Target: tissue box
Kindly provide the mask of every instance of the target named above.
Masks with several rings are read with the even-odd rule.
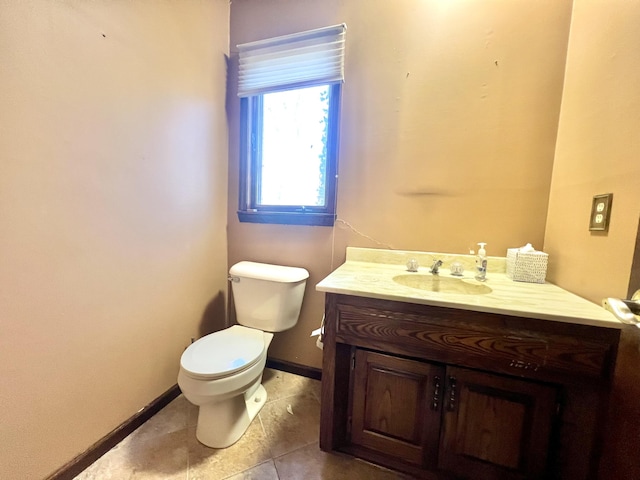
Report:
[[[507,264],[506,271],[507,277],[517,281],[532,283],[545,283],[546,274],[548,259],[548,254],[539,251],[529,252],[522,252],[517,248],[512,248],[507,250]]]

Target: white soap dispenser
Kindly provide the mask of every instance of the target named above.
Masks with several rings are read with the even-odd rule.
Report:
[[[485,247],[487,243],[481,242],[477,245],[481,248],[479,248],[477,257],[476,262],[476,274],[475,279],[479,281],[486,281],[487,262],[486,253]]]

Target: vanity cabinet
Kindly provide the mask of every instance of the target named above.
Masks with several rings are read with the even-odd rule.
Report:
[[[341,451],[425,479],[471,479],[475,480],[556,479],[577,480],[595,478],[603,423],[619,336],[618,330],[448,308],[327,293],[326,300],[320,445],[324,451]]]

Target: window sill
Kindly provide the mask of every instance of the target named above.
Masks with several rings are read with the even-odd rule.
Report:
[[[336,216],[336,214],[304,212],[306,213],[288,212],[275,212],[253,211],[238,211],[238,217],[240,222],[252,223],[273,224],[298,225],[319,226],[333,226]]]

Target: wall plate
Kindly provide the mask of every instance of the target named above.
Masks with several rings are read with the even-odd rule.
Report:
[[[589,228],[590,231],[608,231],[613,193],[606,194],[598,195],[593,197],[592,205]]]

